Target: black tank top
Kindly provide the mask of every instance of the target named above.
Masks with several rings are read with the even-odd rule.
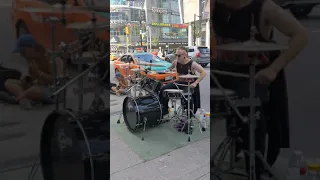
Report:
[[[252,20],[258,31],[255,38],[259,41],[268,41],[273,38],[271,34],[270,39],[265,39],[261,36],[260,31],[260,15],[262,7],[264,0],[253,0],[251,3],[245,6],[240,9],[233,10],[228,8],[224,5],[220,3],[216,2],[215,5],[215,9],[213,13],[213,26],[217,37],[233,39],[237,41],[246,41],[250,39],[250,31],[252,24]]]
[[[194,74],[191,70],[192,65],[193,61],[191,59],[188,63],[184,64],[178,63],[177,61],[177,64],[176,69],[179,75],[187,75],[189,72],[190,70],[190,74],[194,75]]]
[[[263,3],[264,5],[265,0],[254,0],[247,5],[239,9],[234,10],[228,8],[224,5],[220,3],[216,2],[214,11],[212,14],[213,25],[216,37],[217,44],[225,43],[238,42],[242,42],[250,40],[250,38],[252,23],[253,22],[258,31],[255,37],[256,40],[262,42],[272,42],[273,34],[273,30],[270,35],[269,39],[265,39],[261,34],[260,29],[260,16],[262,9]],[[262,53],[259,56],[264,59],[266,58],[271,62],[279,56],[280,51],[272,51],[274,52]],[[217,61],[219,61],[219,56],[217,56]]]

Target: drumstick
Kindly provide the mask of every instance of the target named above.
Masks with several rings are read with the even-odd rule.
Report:
[[[246,78],[250,78],[250,76],[246,74],[238,73],[230,72],[215,70],[211,70],[211,72],[213,72],[215,74],[225,75],[230,76],[239,77]]]

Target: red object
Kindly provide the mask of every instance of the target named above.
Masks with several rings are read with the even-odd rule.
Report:
[[[200,57],[200,52],[198,52],[197,54],[196,52],[196,57]]]
[[[306,168],[300,168],[300,175],[305,175],[306,173]]]

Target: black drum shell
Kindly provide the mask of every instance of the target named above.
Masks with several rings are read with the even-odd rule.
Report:
[[[141,85],[142,89],[143,89],[150,92],[157,94],[159,94],[160,91],[162,87],[162,83],[160,81],[153,79],[149,78],[145,78],[147,79],[144,79]]]
[[[138,129],[142,129],[143,127],[144,118],[148,119],[147,120],[146,126],[148,127],[152,127],[158,125],[161,121],[162,115],[162,111],[160,103],[158,97],[155,95],[148,95],[146,96],[142,96],[134,98],[135,97],[127,97],[124,99],[123,106],[123,113],[124,121],[131,132],[137,131]],[[129,110],[128,106],[129,102],[132,106]]]
[[[53,111],[46,119],[42,129],[40,147],[40,160],[44,179],[49,180],[65,180],[69,179],[86,180],[91,180],[91,168],[90,159],[88,151],[81,128],[82,127],[87,137],[91,153],[94,166],[94,175],[95,180],[105,180],[110,178],[110,162],[109,158],[110,154],[110,133],[109,110],[102,112],[94,112],[90,111],[81,113],[81,115],[77,114],[73,115],[79,118],[80,126],[78,124],[72,117],[73,112],[67,110],[65,111]],[[72,141],[71,147],[62,153],[55,150],[57,145],[55,136],[58,128],[63,129]],[[56,168],[55,166],[61,166]]]

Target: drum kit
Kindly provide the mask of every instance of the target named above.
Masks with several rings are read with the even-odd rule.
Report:
[[[274,179],[279,180],[275,175],[262,154],[255,149],[255,138],[256,121],[261,119],[259,114],[257,114],[256,109],[261,107],[261,102],[256,96],[255,90],[256,84],[255,80],[256,66],[262,64],[262,61],[253,57],[246,61],[238,62],[241,64],[249,65],[249,74],[238,73],[215,70],[211,70],[211,78],[218,88],[211,89],[211,116],[229,117],[227,116],[238,117],[233,119],[228,128],[231,129],[231,133],[226,138],[219,146],[217,150],[211,158],[211,175],[217,178],[213,179],[221,179],[221,175],[230,174],[243,176],[235,172],[235,167],[234,166],[236,154],[236,145],[239,140],[238,131],[239,133],[239,127],[237,127],[237,119],[240,119],[244,123],[249,123],[249,150],[243,152],[248,155],[250,160],[249,165],[249,170],[248,175],[250,180],[256,180],[256,163],[255,159],[257,158],[262,161],[264,167]],[[241,43],[235,43],[219,45],[216,48],[217,51],[228,52],[233,52],[247,54],[253,53],[255,54],[272,52],[273,51],[283,51],[287,49],[287,46],[270,43],[259,42],[254,39],[256,32],[256,28],[252,27],[251,39],[249,41]],[[215,74],[249,79],[249,98],[239,99],[236,92],[230,89],[224,89],[215,75]],[[249,107],[250,111],[248,117],[244,117],[238,109],[240,107]],[[228,152],[230,156],[229,164],[225,159]],[[224,165],[228,165],[227,170],[225,170]]]
[[[84,77],[88,77],[88,73],[97,72],[101,64],[105,62],[109,57],[109,53],[105,52],[106,48],[101,52],[101,48],[93,51],[90,47],[95,46],[99,47],[104,44],[95,35],[96,30],[107,30],[109,23],[96,23],[95,12],[92,12],[92,21],[86,23],[68,24],[65,18],[65,13],[81,12],[81,10],[100,11],[104,8],[84,7],[65,8],[66,2],[62,0],[61,9],[55,7],[34,9],[24,7],[23,11],[36,12],[42,13],[49,12],[61,12],[61,19],[54,17],[44,18],[43,22],[49,22],[51,26],[52,49],[49,53],[52,60],[55,90],[51,97],[57,100],[55,109],[45,120],[41,134],[40,151],[39,157],[44,180],[62,180],[67,179],[90,180],[103,180],[110,179],[110,173],[106,173],[110,168],[110,139],[109,130],[110,126],[109,121],[109,109],[105,108],[101,95],[103,91],[100,85],[101,76],[97,74],[91,79],[96,86],[88,88],[84,88]],[[62,23],[65,27],[77,31],[80,39],[75,42],[67,44],[61,41],[59,53],[55,48],[55,24]],[[66,75],[67,58],[71,60],[71,62],[78,65],[79,74],[67,82],[58,78],[56,60],[57,57],[62,57],[64,64],[64,75]],[[74,90],[78,97],[78,110],[67,109],[66,104],[67,88],[78,80],[78,88]],[[89,109],[84,111],[83,104],[84,93],[94,92],[95,97]],[[33,179],[37,169],[32,168],[29,179]],[[63,108],[59,108],[61,92],[63,97]],[[90,65],[87,69],[83,70],[83,65]],[[105,75],[109,73],[108,69]]]
[[[188,140],[190,143],[191,135],[191,116],[190,112],[193,113],[190,106],[192,97],[190,86],[191,81],[199,77],[199,76],[190,74],[178,76],[183,79],[189,84],[179,84],[175,83],[177,89],[168,89],[164,92],[172,102],[172,106],[174,109],[174,115],[169,120],[163,118],[162,105],[159,98],[159,94],[162,87],[162,83],[154,79],[147,77],[147,74],[151,71],[151,67],[155,66],[159,67],[164,65],[155,64],[150,61],[150,63],[145,63],[141,62],[137,63],[138,68],[131,68],[130,61],[127,63],[121,66],[125,66],[126,72],[126,80],[133,83],[133,85],[130,85],[127,91],[127,96],[123,102],[122,113],[120,113],[117,123],[120,124],[120,120],[123,116],[125,123],[129,131],[133,133],[139,130],[143,129],[144,133],[147,127],[152,127],[157,126],[165,122],[173,120],[173,119],[178,120],[182,117],[184,110],[187,112],[188,132],[189,135]],[[181,105],[177,110],[177,99],[186,102],[184,109]],[[179,90],[179,86],[187,87],[187,93],[180,89]],[[128,73],[129,69],[134,73],[133,77]],[[170,71],[171,78],[174,72],[171,69]],[[138,90],[139,92],[137,97],[136,95]],[[132,97],[132,89],[134,94]],[[141,69],[141,66],[146,68]],[[144,140],[144,137],[141,138]],[[149,66],[149,68],[145,67]]]

